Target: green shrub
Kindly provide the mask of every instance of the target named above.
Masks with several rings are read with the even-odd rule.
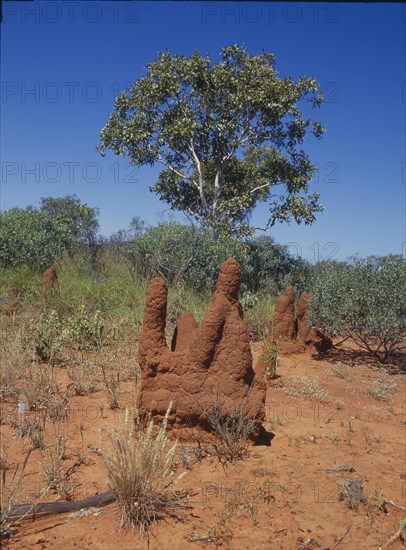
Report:
[[[137,273],[148,278],[155,276],[161,276],[170,283],[180,280],[184,280],[197,291],[213,287],[217,279],[220,265],[230,256],[234,256],[237,260],[242,261],[246,252],[244,245],[236,239],[220,237],[214,240],[212,233],[198,230],[195,226],[184,225],[174,222],[165,222],[149,229],[129,243],[127,247],[127,256]]]
[[[213,291],[219,274],[219,269],[221,265],[228,257],[232,256],[240,263],[242,270],[241,292],[243,293],[250,289],[246,285],[244,279],[244,267],[247,263],[248,254],[248,250],[244,242],[238,240],[230,237],[218,237],[216,240],[210,232],[202,232],[197,238],[193,256],[185,273],[185,281],[199,291],[206,289]]]
[[[61,357],[62,351],[67,344],[73,344],[78,351],[83,351],[93,349],[99,349],[103,342],[104,330],[104,321],[99,311],[97,311],[93,314],[89,314],[86,310],[85,306],[81,305],[77,312],[71,316],[64,319],[53,309],[47,314],[42,314],[39,320],[34,326],[29,336],[29,340],[33,343],[36,357],[41,361],[48,362],[52,364]]]
[[[169,282],[172,282],[180,276],[183,270],[187,268],[188,262],[193,253],[194,244],[197,234],[196,230],[191,226],[183,226],[177,223],[163,223],[151,228],[127,244],[126,250],[126,254],[136,272],[141,275],[150,278],[154,276],[160,276]]]
[[[316,281],[312,290],[309,322],[334,337],[350,338],[370,354],[385,360],[396,351],[406,351],[406,263],[401,257],[388,256],[380,258],[372,257],[364,259],[355,259],[352,265],[326,266]]]
[[[197,291],[213,289],[217,279],[220,265],[231,255],[241,264],[241,293],[267,292],[275,296],[292,282],[298,290],[308,290],[311,280],[311,267],[306,261],[292,257],[285,248],[276,244],[272,238],[264,236],[242,241],[234,237],[216,236],[210,231],[200,230],[193,226],[171,222],[160,224],[138,234],[124,245],[120,245],[135,273],[147,278],[161,276],[170,283],[181,280]]]
[[[90,349],[97,349],[101,347],[104,328],[104,323],[100,313],[98,310],[92,315],[88,314],[84,305],[82,303],[75,315],[67,319],[67,336],[70,342],[74,343],[79,351],[82,351]]]
[[[245,291],[240,298],[240,302],[244,312],[246,312],[252,309],[257,305],[259,300],[258,296],[249,291]]]
[[[97,217],[99,213],[99,209],[94,207],[90,207],[86,204],[82,203],[75,193],[64,197],[42,197],[40,201],[40,210],[50,215],[53,219],[57,219],[65,224],[76,242],[91,247],[98,241],[98,234],[99,224]]]
[[[312,282],[312,267],[307,261],[301,258],[296,258],[290,255],[287,248],[276,243],[272,237],[268,236],[260,236],[247,241],[248,250],[246,260],[242,265],[242,285],[243,289],[247,288],[253,292],[266,292],[275,297],[284,290],[290,283],[294,286],[298,292],[310,289]]]
[[[0,266],[4,267],[27,266],[34,270],[42,270],[48,267],[67,250],[73,247],[73,238],[66,224],[57,219],[54,219],[47,213],[30,209],[25,210],[14,208],[0,214]]]
[[[63,349],[65,337],[63,330],[62,323],[57,312],[53,310],[48,315],[42,314],[38,322],[34,327],[31,334],[34,346],[35,354],[40,361],[54,363],[60,356]]]

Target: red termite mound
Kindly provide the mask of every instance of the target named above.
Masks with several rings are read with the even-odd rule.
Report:
[[[308,312],[308,308],[309,294],[307,291],[303,291],[300,296],[297,306],[296,318],[297,320],[297,336],[299,340],[306,344],[308,343],[312,343],[315,331],[307,324]]]
[[[57,273],[54,267],[51,267],[44,271],[42,278],[42,286],[44,290],[56,289],[58,286],[58,280]]]
[[[219,276],[211,304],[200,327],[189,312],[179,318],[171,347],[167,346],[165,334],[167,299],[167,289],[165,281],[160,278],[153,279],[148,289],[142,330],[140,334],[138,358],[141,371],[139,402],[139,411],[142,416],[152,415],[158,421],[164,417],[170,401],[172,405],[169,421],[176,435],[182,439],[188,437],[193,429],[209,429],[206,413],[216,406],[220,406],[220,414],[224,416],[237,409],[254,421],[258,431],[265,414],[264,408],[266,386],[263,373],[254,373],[248,334],[243,323],[241,306],[238,300],[240,281],[240,265],[230,257],[221,267]]]
[[[310,297],[309,293],[307,291],[303,291],[298,301],[296,314],[297,328],[297,340],[305,350],[312,346],[317,351],[324,352],[332,347],[332,340],[329,338],[320,331],[316,329],[309,327],[308,322],[308,304]]]
[[[186,312],[178,318],[172,340],[171,347],[171,351],[181,351],[187,349],[190,339],[193,337],[199,326],[191,312]]]
[[[272,329],[273,338],[276,342],[285,341],[290,341],[294,340],[296,335],[294,303],[295,299],[295,295],[293,286],[289,285],[281,296],[275,301],[275,311],[273,321],[273,331]]]
[[[332,341],[317,329],[311,328],[308,324],[308,304],[310,296],[308,292],[302,292],[297,305],[296,314],[294,308],[295,294],[293,286],[289,285],[284,292],[276,301],[273,322],[273,329],[271,333],[270,339],[278,344],[278,351],[287,354],[302,353],[308,350],[312,350],[319,352],[326,352],[332,345]]]

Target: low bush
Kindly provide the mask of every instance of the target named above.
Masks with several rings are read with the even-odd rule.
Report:
[[[52,368],[44,365],[28,365],[22,377],[30,383],[24,383],[21,387],[21,395],[29,410],[34,410],[38,411],[46,408],[50,401],[58,392],[58,386]]]
[[[83,303],[76,312],[72,315],[63,319],[53,308],[48,314],[41,314],[37,323],[33,324],[31,331],[27,338],[28,342],[33,344],[36,357],[41,361],[47,362],[53,364],[62,357],[62,353],[66,345],[73,345],[76,350],[82,352],[86,350],[100,349],[108,332],[104,330],[104,321],[98,309],[94,314],[88,312]]]
[[[329,396],[329,392],[321,387],[318,381],[314,379],[307,375],[294,379],[291,385],[287,387],[287,393],[292,396],[297,397],[301,396],[305,399],[308,399],[313,401],[317,401],[322,403],[326,401]]]
[[[102,339],[104,331],[104,322],[98,309],[92,316],[86,311],[86,307],[82,304],[74,316],[68,318],[67,323],[66,338],[76,346],[77,350],[82,351],[92,349],[99,349],[102,343]]]
[[[0,213],[0,266],[5,267],[28,266],[34,270],[43,270],[48,267],[67,250],[74,249],[74,240],[67,225],[60,220],[52,217],[48,213],[31,209],[14,209]]]
[[[352,339],[355,343],[370,354],[385,362],[392,355],[406,351],[406,261],[399,256],[388,256],[380,258],[372,257],[364,259],[355,259],[352,265],[326,266],[313,286],[310,304],[309,323],[334,337]]]
[[[52,309],[49,315],[42,314],[37,324],[32,328],[31,335],[34,347],[36,357],[41,361],[53,363],[60,358],[67,335],[63,330],[63,325],[57,312]]]

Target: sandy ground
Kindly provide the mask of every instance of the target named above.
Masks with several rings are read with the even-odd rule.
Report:
[[[14,535],[3,542],[3,547],[13,549],[31,548],[58,549],[74,548],[115,549],[193,549],[218,547],[241,549],[375,549],[382,548],[397,530],[406,512],[387,504],[387,514],[375,504],[382,496],[401,506],[406,507],[406,410],[405,405],[406,389],[404,376],[392,375],[387,378],[397,383],[399,391],[394,394],[392,402],[381,401],[367,395],[368,384],[379,378],[379,372],[364,364],[349,368],[347,378],[338,378],[331,373],[332,359],[319,359],[309,355],[282,356],[278,371],[280,377],[273,381],[267,395],[267,416],[265,426],[269,437],[251,448],[246,459],[224,466],[212,455],[178,470],[185,473],[175,488],[188,490],[187,507],[179,510],[179,518],[167,517],[155,523],[147,536],[141,536],[137,530],[117,531],[117,504],[85,512],[57,515],[31,521],[23,521],[14,526]],[[116,425],[125,408],[133,404],[134,382],[128,381],[121,385],[120,412],[109,410],[105,391],[70,398],[68,418],[64,423],[47,422],[47,437],[62,435],[67,437],[65,465],[66,469],[75,463],[77,450],[86,453],[86,464],[81,464],[72,476],[74,498],[78,499],[107,490],[107,474],[99,456],[91,452],[87,445],[99,446],[99,428]],[[30,456],[16,501],[34,502],[43,486],[41,452],[35,449]],[[7,443],[10,472],[23,462],[28,443],[6,422],[1,427],[2,440]],[[347,478],[361,478],[367,502],[351,509],[347,499],[339,500],[339,489]],[[316,390],[312,396],[306,395],[298,379],[305,376],[328,393],[322,403]],[[8,398],[2,405],[4,419],[16,411],[16,402]],[[338,465],[351,465],[355,471],[334,473],[325,471]],[[62,387],[69,382],[65,369],[58,369],[58,379]],[[398,538],[388,548],[402,548],[406,544]],[[261,345],[253,343],[254,365]],[[58,500],[58,496],[49,492],[42,501]]]

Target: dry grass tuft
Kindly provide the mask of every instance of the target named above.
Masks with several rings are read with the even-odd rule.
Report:
[[[16,429],[16,433],[19,437],[23,437],[28,439],[32,445],[33,449],[43,449],[45,444],[44,443],[44,419],[41,420],[39,417],[35,416],[35,418],[30,418],[27,416],[23,416],[19,415],[22,417],[20,421],[17,416]]]
[[[58,386],[55,378],[55,374],[51,367],[47,365],[27,365],[23,374],[22,375],[22,379],[29,382],[22,385],[21,391],[29,410],[39,410],[45,408],[54,395],[58,392]]]
[[[131,420],[127,409],[124,425],[117,430],[107,427],[107,432],[110,443],[109,449],[104,447],[101,436],[100,447],[97,451],[104,461],[119,508],[119,528],[128,527],[138,528],[142,534],[149,530],[149,525],[165,513],[175,513],[180,498],[170,488],[174,481],[176,443],[171,446],[166,434],[167,423],[170,410],[169,406],[164,421],[155,436],[153,420],[148,423],[147,429],[143,429],[139,420]]]
[[[230,462],[242,459],[248,455],[248,439],[255,430],[255,426],[253,420],[247,416],[241,408],[234,408],[226,411],[220,404],[214,403],[206,414],[207,422],[212,430],[214,437],[212,443],[212,447],[220,462],[224,464]]]
[[[71,500],[73,497],[73,484],[68,480],[68,476],[63,471],[64,464],[63,463],[66,457],[66,437],[62,436],[56,436],[55,433],[53,445],[48,448],[43,452],[42,459],[43,476],[48,488],[61,496],[66,500]]]

